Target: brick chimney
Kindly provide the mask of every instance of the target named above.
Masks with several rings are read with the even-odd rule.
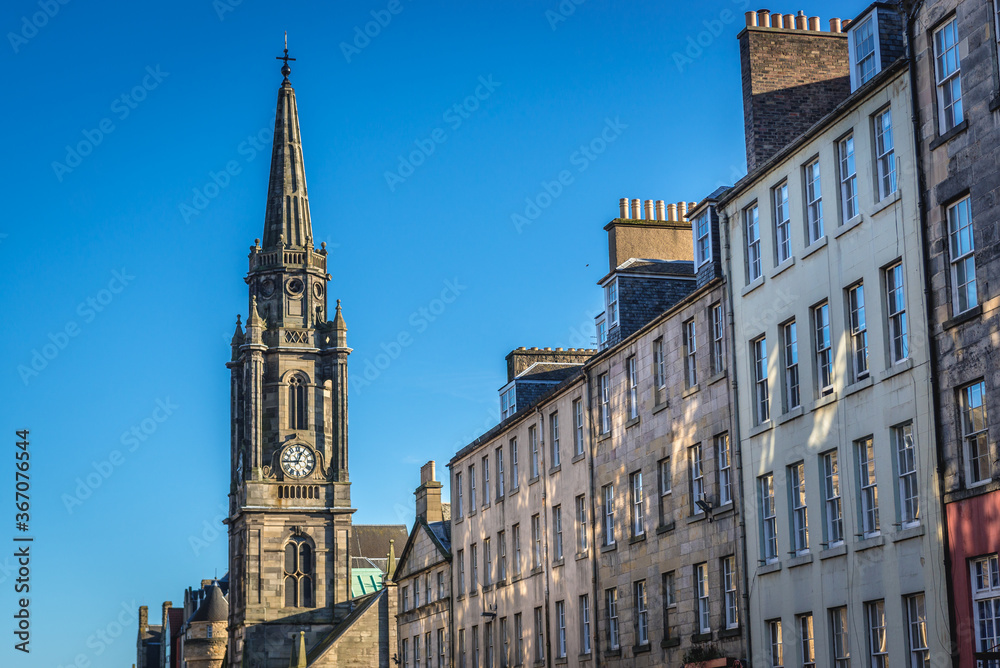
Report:
[[[435,480],[435,462],[431,460],[421,467],[421,485],[415,490],[416,502],[416,516],[429,524],[443,521],[443,515],[441,501],[441,495],[442,483]]]
[[[773,156],[833,109],[850,94],[850,85],[847,34],[840,31],[840,20],[830,21],[831,32],[817,30],[821,22],[815,17],[772,14],[766,9],[755,12],[747,12],[746,27],[738,36],[740,48],[747,161],[748,170],[752,171]]]
[[[148,606],[139,606],[139,636],[142,637],[145,635],[148,630]]]
[[[172,601],[165,601],[162,606],[162,623],[165,629],[168,623],[169,610],[172,606]]]

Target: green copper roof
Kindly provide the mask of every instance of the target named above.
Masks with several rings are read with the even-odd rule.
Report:
[[[352,568],[352,599],[379,591],[382,587],[383,572],[377,568]]]

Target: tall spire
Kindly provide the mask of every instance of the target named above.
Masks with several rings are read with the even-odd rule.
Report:
[[[295,92],[288,78],[291,71],[287,62],[296,60],[288,56],[287,34],[284,55],[276,58],[283,61],[282,72],[284,78],[278,93],[263,240],[263,249],[268,250],[276,248],[282,241],[286,247],[302,248],[312,246],[312,232]]]

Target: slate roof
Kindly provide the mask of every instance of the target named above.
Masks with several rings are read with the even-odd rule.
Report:
[[[188,623],[199,622],[223,622],[228,620],[228,603],[220,588],[216,585],[212,585],[207,588],[205,599],[188,621]]]
[[[582,367],[583,363],[558,363],[540,362],[531,365],[515,377],[515,381],[536,381],[559,382],[572,375]]]
[[[394,539],[397,552],[405,544],[408,534],[405,525],[354,525],[350,545],[350,557],[363,557],[371,559],[386,559],[389,552],[389,541]]]
[[[652,259],[631,258],[616,268],[616,273],[634,273],[664,275],[689,276],[694,275],[694,263],[690,261],[675,260],[671,261]]]
[[[449,519],[445,521],[430,523],[427,526],[437,540],[449,554],[451,550],[451,523]]]

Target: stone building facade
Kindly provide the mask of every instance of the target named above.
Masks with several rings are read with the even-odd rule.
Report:
[[[937,438],[942,459],[942,489],[948,529],[947,540],[952,601],[952,624],[958,668],[972,668],[987,659],[996,667],[1000,658],[1000,578],[996,575],[1000,540],[1000,469],[997,442],[1000,435],[1000,359],[997,352],[1000,327],[1000,294],[992,288],[1000,281],[997,222],[1000,217],[1000,175],[997,170],[1000,147],[1000,85],[998,5],[993,0],[912,2],[907,32],[913,46],[916,85],[915,124],[921,163],[922,227],[927,266],[931,357],[937,365],[929,383],[938,405]]]
[[[416,519],[392,576],[398,591],[398,605],[394,612],[398,639],[394,657],[401,668],[415,668],[419,665],[444,667],[452,665],[452,581],[451,520],[450,505],[442,503],[441,496],[442,483],[435,478],[435,464],[432,460],[421,468],[421,483],[416,492]]]
[[[734,430],[741,442],[751,627],[753,665],[839,665],[848,660],[868,665],[917,665],[948,660],[949,634],[933,406],[916,182],[916,156],[909,125],[910,101],[909,75],[900,42],[873,36],[903,31],[896,11],[876,3],[851,22],[843,35],[804,29],[799,22],[765,25],[765,13],[751,14],[740,39],[752,80],[773,78],[788,87],[788,73],[822,68],[851,83],[839,99],[826,93],[816,101],[826,111],[813,126],[777,150],[758,154],[755,169],[720,198],[722,225],[731,251],[725,262],[732,292],[737,418]],[[798,105],[786,105],[779,113],[796,117]],[[841,45],[835,57],[828,54],[830,43]],[[747,152],[757,150],[749,134]],[[772,57],[773,44],[785,45]]]

